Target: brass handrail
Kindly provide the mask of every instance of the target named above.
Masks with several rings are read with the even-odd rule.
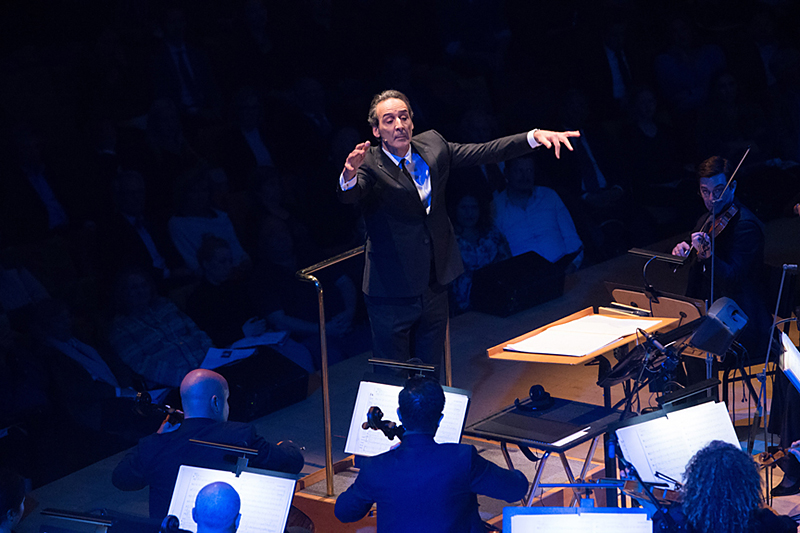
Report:
[[[362,245],[310,266],[296,272],[296,277],[303,281],[313,283],[317,291],[319,310],[319,324],[321,355],[321,371],[325,448],[326,487],[328,496],[334,496],[334,472],[332,456],[332,444],[330,410],[329,379],[323,289],[320,282],[313,274],[328,267],[363,253],[366,247]],[[452,386],[449,318],[446,325],[446,334],[444,350],[444,360],[445,382],[447,386]]]
[[[319,324],[321,355],[321,368],[325,449],[326,487],[328,496],[334,496],[334,475],[332,455],[332,435],[330,411],[328,364],[323,289],[318,279],[311,274],[364,252],[365,247],[363,245],[305,268],[295,273],[296,277],[301,280],[313,283],[317,291],[319,311]]]

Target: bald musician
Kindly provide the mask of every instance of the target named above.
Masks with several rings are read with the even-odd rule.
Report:
[[[229,387],[224,377],[210,370],[199,369],[189,372],[182,381],[180,391],[185,420],[176,426],[165,422],[156,434],[141,439],[138,444],[117,466],[112,475],[112,483],[119,489],[128,491],[139,490],[150,485],[150,517],[160,519],[167,514],[172,493],[180,466],[186,465],[232,471],[232,464],[223,459],[227,452],[190,443],[191,439],[258,449],[258,456],[251,459],[249,464],[253,467],[295,474],[300,473],[305,463],[300,449],[290,441],[270,444],[257,434],[255,428],[251,424],[228,421],[229,409],[228,405]]]

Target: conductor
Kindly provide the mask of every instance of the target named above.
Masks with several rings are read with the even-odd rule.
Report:
[[[365,269],[362,287],[372,330],[373,352],[376,357],[404,361],[414,356],[429,364],[438,364],[442,356],[448,316],[448,298],[446,286],[463,272],[463,266],[451,223],[445,210],[445,189],[451,169],[495,163],[524,155],[541,145],[552,149],[558,158],[562,145],[573,150],[568,138],[580,136],[578,131],[559,132],[537,129],[479,144],[459,144],[449,142],[433,129],[414,136],[413,111],[406,95],[396,90],[387,90],[373,97],[367,117],[380,146],[371,146],[369,141],[358,144],[347,157],[339,180],[338,195],[343,203],[358,203],[363,213],[367,232]]]

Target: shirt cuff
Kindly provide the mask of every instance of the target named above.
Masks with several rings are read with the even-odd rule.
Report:
[[[357,181],[357,176],[354,176],[350,181],[345,181],[344,175],[340,173],[339,184],[341,191],[346,191],[352,188],[356,185]]]
[[[527,135],[527,140],[532,149],[536,148],[541,145],[540,144],[534,137],[535,132],[539,130],[538,129],[537,127],[536,129],[530,130]]]

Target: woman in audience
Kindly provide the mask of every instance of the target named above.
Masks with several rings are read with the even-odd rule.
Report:
[[[117,312],[112,322],[109,334],[109,341],[116,354],[135,372],[140,375],[151,385],[178,387],[185,374],[200,366],[209,348],[213,347],[211,339],[187,316],[170,301],[157,295],[152,281],[145,272],[137,268],[132,268],[121,273],[115,287],[115,297],[117,304]]]
[[[450,285],[450,293],[453,311],[457,313],[463,312],[469,309],[473,274],[475,270],[492,263],[511,257],[511,253],[508,242],[501,232],[494,226],[490,218],[488,198],[465,190],[455,203],[455,212],[452,218],[458,244],[464,265],[465,272]]]

